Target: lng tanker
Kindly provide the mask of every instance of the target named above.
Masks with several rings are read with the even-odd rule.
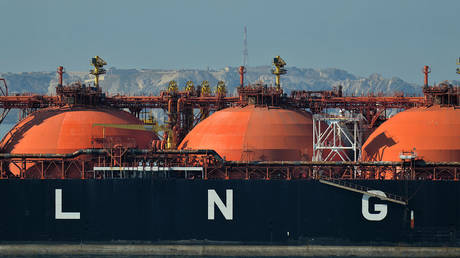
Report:
[[[390,96],[343,96],[341,85],[330,91],[292,91],[288,96],[281,87],[280,76],[286,73],[285,62],[280,56],[273,58],[275,85],[244,84],[245,67],[239,67],[240,81],[237,96],[228,96],[225,82],[219,82],[214,90],[206,80],[196,87],[190,80],[181,91],[176,81],[170,81],[167,89],[158,96],[108,96],[99,87],[99,76],[105,73],[103,59],[97,56],[91,59],[95,80],[94,84],[72,83],[64,86],[62,79],[63,67],[58,68],[60,79],[54,96],[40,95],[9,95],[5,84],[0,104],[4,111],[16,108],[28,114],[5,135],[0,144],[0,192],[4,209],[0,213],[0,241],[65,241],[86,242],[135,241],[159,242],[170,241],[216,241],[220,243],[357,244],[460,245],[460,239],[460,100],[460,87],[445,83],[429,86],[425,67],[424,97]],[[144,114],[151,109],[163,110],[168,120],[163,124]],[[403,110],[390,118],[393,110]]]

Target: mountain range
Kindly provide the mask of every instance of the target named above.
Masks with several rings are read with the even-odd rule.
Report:
[[[210,69],[206,70],[192,69],[178,70],[144,69],[118,69],[113,67],[108,69],[101,84],[104,90],[110,94],[145,95],[155,95],[166,88],[170,80],[175,80],[180,88],[184,87],[186,81],[191,80],[197,85],[206,79],[213,88],[221,79],[227,86],[230,95],[236,95],[236,88],[239,84],[239,75],[236,67],[228,67],[217,70]],[[408,95],[421,95],[421,85],[406,82],[397,77],[385,78],[378,74],[372,74],[368,77],[359,77],[341,69],[332,68],[320,69],[288,67],[288,73],[281,78],[283,90],[288,93],[292,90],[329,90],[335,86],[342,85],[344,94],[349,95],[366,95],[372,93],[376,94],[391,95],[402,92]],[[9,91],[21,93],[30,92],[41,94],[54,94],[58,79],[56,72],[22,72],[20,73],[0,73],[0,77],[7,79]],[[248,67],[245,76],[245,83],[261,82],[270,86],[275,82],[269,66],[259,66],[257,67]],[[76,81],[89,82],[93,77],[87,72],[81,72],[69,71],[64,74],[64,84]]]

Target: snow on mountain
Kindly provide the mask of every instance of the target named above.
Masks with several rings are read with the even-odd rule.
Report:
[[[148,69],[125,69],[109,68],[101,84],[104,90],[110,94],[149,95],[155,95],[166,88],[171,79],[178,82],[180,89],[184,87],[186,81],[191,80],[198,86],[203,80],[208,80],[211,86],[215,87],[219,80],[225,81],[229,94],[236,94],[236,88],[239,84],[239,75],[236,67],[228,67],[218,70],[200,70],[194,69],[172,70]],[[345,95],[357,95],[373,93],[382,93],[386,95],[391,95],[396,92],[403,92],[408,95],[421,95],[421,85],[406,82],[399,78],[384,78],[378,74],[373,74],[368,77],[359,77],[340,69],[332,68],[320,69],[288,67],[288,74],[281,77],[282,86],[288,94],[291,90],[329,90],[335,86],[342,85]],[[0,75],[7,80],[10,91],[22,93],[27,92],[54,94],[57,83],[57,76],[55,72],[24,72],[22,73],[5,73]],[[274,77],[271,73],[271,66],[259,66],[257,67],[249,67],[245,76],[245,83],[263,82],[268,85],[274,85]],[[64,76],[64,84],[76,81],[86,81],[91,80],[91,76],[86,72],[66,72]]]

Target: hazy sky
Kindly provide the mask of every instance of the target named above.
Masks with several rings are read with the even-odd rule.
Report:
[[[423,83],[422,65],[432,65],[432,80],[460,79],[455,73],[457,59],[460,55],[460,1],[403,1],[253,1],[172,1],[103,1],[99,0],[85,1],[41,1],[1,0],[0,5],[0,26],[1,30],[0,51],[0,72],[41,71],[54,71],[59,64],[65,66],[67,70],[84,71],[89,70],[89,58],[100,54],[112,66],[119,68],[222,68],[226,66],[238,66],[242,63],[243,27],[247,24],[248,34],[249,66],[269,65],[273,56],[281,55],[290,66],[318,68],[334,67],[344,69],[356,75],[365,76],[378,72],[386,77],[398,76],[407,81]]]

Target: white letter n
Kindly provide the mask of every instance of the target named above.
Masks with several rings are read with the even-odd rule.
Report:
[[[62,189],[55,189],[55,219],[80,219],[80,213],[78,212],[62,212]]]
[[[208,220],[214,220],[215,218],[215,205],[217,206],[222,214],[225,218],[227,220],[232,220],[233,218],[233,190],[229,189],[226,190],[226,206],[219,197],[214,189],[208,189]]]

